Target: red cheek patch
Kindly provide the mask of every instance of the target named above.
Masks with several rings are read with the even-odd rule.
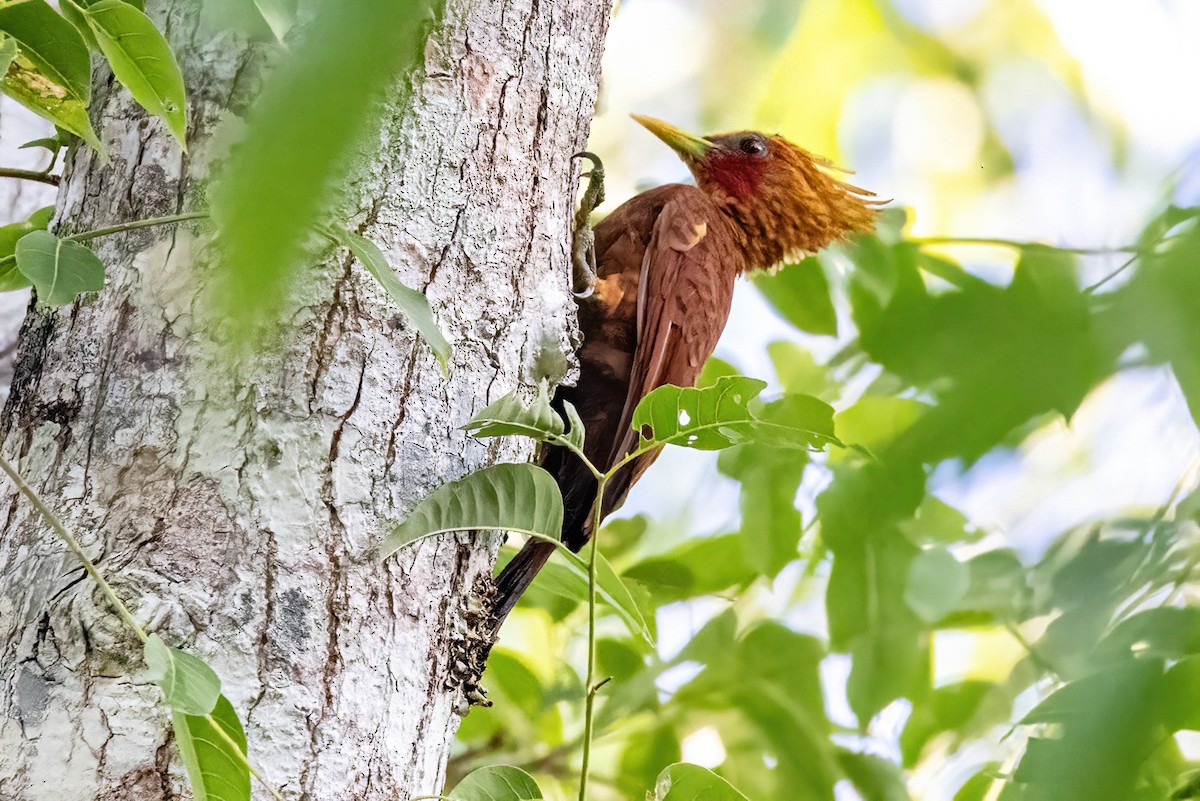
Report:
[[[766,165],[763,159],[732,154],[718,156],[709,167],[710,177],[728,193],[738,199],[745,199],[757,192]]]

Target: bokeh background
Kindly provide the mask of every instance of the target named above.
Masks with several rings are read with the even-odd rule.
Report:
[[[674,154],[629,119],[630,112],[657,115],[699,134],[748,128],[778,133],[854,172],[854,182],[910,210],[909,235],[999,238],[1097,250],[1134,243],[1149,218],[1169,201],[1185,207],[1200,203],[1200,104],[1190,102],[1200,70],[1200,5],[1182,0],[1087,2],[1078,0],[752,0],[745,3],[623,0],[611,27],[604,64],[601,103],[590,146],[605,157],[610,201],[601,212],[646,187],[690,178]],[[1070,523],[1111,514],[1131,505],[1160,505],[1197,454],[1200,438],[1168,370],[1118,380],[1094,394],[1071,425],[1049,425],[1020,450],[975,468],[968,477],[946,476],[939,490],[1019,546],[1036,549]],[[675,449],[633,493],[625,511],[687,516],[702,530],[724,526],[737,509],[721,491],[714,459]],[[769,342],[796,339],[821,359],[837,351],[855,332],[845,325],[840,340],[799,334],[746,282],[737,291],[733,314],[717,353],[751,376],[770,378]],[[950,250],[972,272],[999,284],[1011,280],[1016,251],[971,245]],[[1127,255],[1113,252],[1080,260],[1081,282],[1089,285],[1122,264]]]
[[[629,119],[630,112],[658,116],[699,134],[748,128],[778,133],[854,172],[853,181],[906,210],[902,235],[915,240],[998,240],[925,244],[922,251],[946,256],[991,285],[1008,286],[1026,242],[1073,249],[1078,287],[1119,288],[1136,270],[1127,251],[1164,207],[1200,205],[1200,105],[1192,102],[1200,67],[1200,6],[1183,0],[747,0],[623,0],[607,41],[600,103],[589,148],[605,158],[609,201],[601,213],[648,186],[690,179],[675,155]],[[960,562],[987,552],[1015,553],[1028,568],[1034,595],[1041,570],[1112,520],[1161,516],[1197,485],[1200,450],[1196,423],[1170,366],[1134,360],[1088,390],[1074,414],[1042,414],[978,458],[946,459],[932,466],[927,491],[968,535],[948,547]],[[896,699],[866,721],[857,718],[845,692],[853,659],[839,652],[821,656],[822,702],[833,744],[870,758],[859,764],[839,753],[831,793],[838,799],[932,799],[1135,797],[1126,789],[1040,786],[1017,766],[1040,731],[1013,725],[1070,677],[1046,668],[1028,682],[1014,679],[1037,657],[1035,645],[1070,601],[1025,619],[933,625],[921,653],[935,700]],[[613,703],[628,729],[606,734],[608,787],[614,798],[633,796],[638,762],[675,756],[716,769],[753,798],[822,798],[826,789],[798,788],[780,764],[792,750],[798,774],[823,772],[789,722],[755,713],[739,700],[704,701],[696,688],[713,670],[696,649],[731,608],[740,633],[767,619],[828,643],[828,555],[821,546],[815,501],[833,477],[823,456],[805,470],[794,503],[805,531],[797,558],[776,574],[733,590],[650,604],[657,627],[655,666],[623,678],[654,683],[657,703]],[[687,555],[690,542],[707,542],[746,525],[745,474],[721,465],[718,455],[670,448],[631,495],[607,537],[614,565],[635,581],[655,554]],[[856,265],[836,256],[824,261],[838,318],[836,336],[801,332],[749,282],[742,282],[717,356],[741,373],[769,380],[773,392],[787,389],[788,370],[853,361],[858,334],[848,298]],[[540,679],[544,712],[564,678],[544,663],[548,653],[566,653],[577,669],[583,658],[578,614],[536,595],[507,628],[501,646]],[[478,765],[485,733],[494,749],[488,758],[503,762],[513,720],[482,711],[464,725],[461,768]],[[1138,780],[1138,798],[1171,798],[1200,748],[1194,732],[1174,732],[1167,780]],[[888,371],[868,362],[843,374],[827,397],[839,411],[851,408],[866,394],[887,394]],[[553,775],[569,763],[577,710],[562,705],[563,744],[523,763]],[[1105,561],[1080,560],[1082,604],[1108,605],[1091,587],[1113,580]],[[993,715],[973,693],[999,685],[1013,690]],[[1168,600],[1181,605],[1195,594],[1186,571]],[[1083,625],[1079,637],[1095,646],[1107,629]],[[1137,577],[1129,583],[1161,602],[1166,595]],[[1070,759],[1046,773],[1071,781]],[[889,394],[902,400],[925,397],[896,385]],[[779,783],[750,778],[755,761]],[[1121,726],[1122,710],[1105,710],[1103,720]],[[950,288],[927,275],[931,292]],[[1123,597],[1120,606],[1134,612],[1138,600]]]

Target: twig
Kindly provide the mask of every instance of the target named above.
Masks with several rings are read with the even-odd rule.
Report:
[[[33,181],[51,185],[57,187],[60,183],[60,177],[44,172],[4,167],[0,167],[0,178],[9,178]]]
[[[588,650],[586,683],[587,691],[585,702],[585,725],[581,763],[579,801],[586,801],[592,741],[594,732],[594,705],[596,693],[609,679],[596,683],[595,671],[596,663],[596,584],[599,532],[602,520],[604,491],[607,481],[613,474],[613,469],[598,478],[596,498],[593,506],[592,529],[588,568],[589,589],[588,602]]]

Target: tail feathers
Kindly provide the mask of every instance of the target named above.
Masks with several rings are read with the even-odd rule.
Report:
[[[530,539],[517,554],[502,570],[495,580],[497,595],[493,605],[493,630],[497,631],[509,613],[556,548],[555,544],[541,540]]]

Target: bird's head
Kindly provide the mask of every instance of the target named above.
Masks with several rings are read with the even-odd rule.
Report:
[[[767,267],[801,253],[814,253],[854,232],[872,230],[878,202],[872,193],[847,184],[830,174],[833,165],[779,136],[746,131],[699,137],[653,117],[633,115],[634,119],[671,147],[687,165],[699,186],[730,214],[746,234],[745,244],[751,267]]]

